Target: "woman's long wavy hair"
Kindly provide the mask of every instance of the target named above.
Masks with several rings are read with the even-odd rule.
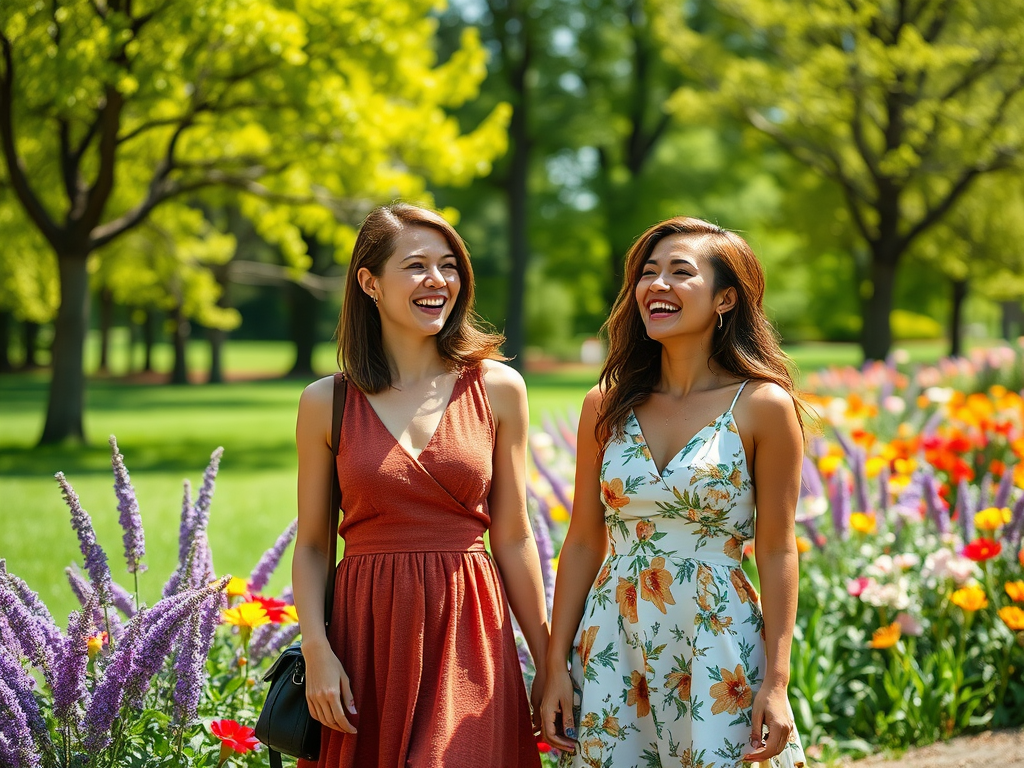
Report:
[[[713,268],[713,289],[716,293],[731,286],[737,293],[737,303],[733,310],[723,315],[723,328],[715,327],[711,358],[724,370],[739,378],[767,380],[776,383],[794,397],[800,422],[801,405],[776,334],[763,309],[765,279],[761,265],[747,243],[734,233],[702,220],[688,217],[676,217],[652,226],[637,239],[626,256],[624,282],[602,331],[607,335],[609,351],[600,375],[604,397],[596,428],[597,439],[602,445],[614,435],[620,437],[631,409],[646,401],[660,380],[662,343],[649,338],[635,296],[635,290],[646,262],[658,242],[667,236],[684,235],[697,251],[705,257]]]
[[[425,227],[436,230],[445,238],[455,258],[461,286],[452,311],[436,339],[438,353],[452,369],[476,365],[485,359],[505,360],[499,350],[505,339],[502,335],[485,330],[474,311],[474,280],[467,247],[454,228],[434,211],[402,202],[375,208],[365,219],[358,232],[347,274],[345,292],[337,330],[339,364],[356,387],[371,394],[389,389],[392,385],[392,374],[384,349],[380,314],[371,297],[362,290],[357,277],[359,270],[365,267],[375,276],[380,276],[387,261],[394,255],[397,236],[406,227]]]

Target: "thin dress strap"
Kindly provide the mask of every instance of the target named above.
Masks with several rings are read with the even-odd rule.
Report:
[[[727,413],[731,413],[743,390],[745,386],[749,380],[744,380],[741,384],[727,412]]]

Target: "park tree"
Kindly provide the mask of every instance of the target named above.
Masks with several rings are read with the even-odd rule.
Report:
[[[866,358],[884,358],[891,346],[890,314],[898,268],[915,246],[947,217],[981,179],[1024,163],[1024,0],[884,0],[880,3],[855,0],[719,0],[717,7],[730,21],[729,36],[700,34],[676,5],[664,4],[659,28],[679,69],[702,85],[679,88],[672,102],[681,118],[699,121],[726,113],[768,136],[792,156],[835,184],[843,197],[850,226],[868,254],[862,301],[862,346]]]
[[[301,269],[306,259],[304,234],[344,249],[351,241],[350,223],[365,200],[428,199],[426,183],[457,184],[488,172],[492,159],[504,150],[507,109],[499,104],[475,129],[465,132],[449,111],[475,97],[485,73],[485,53],[472,29],[464,31],[459,48],[442,64],[435,53],[433,3],[426,0],[275,0],[187,2],[180,0],[5,1],[0,10],[0,206],[37,230],[56,258],[61,300],[54,327],[52,378],[42,443],[83,438],[84,391],[83,350],[87,321],[89,260],[147,220],[158,207],[188,199],[207,205],[237,204],[263,237]]]

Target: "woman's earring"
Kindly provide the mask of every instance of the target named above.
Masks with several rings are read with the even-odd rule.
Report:
[[[721,312],[719,312],[718,315],[719,320],[718,323],[718,327],[720,330],[723,326],[723,316]]]
[[[378,306],[378,302],[379,300],[377,295],[373,294],[371,297],[376,307]]]

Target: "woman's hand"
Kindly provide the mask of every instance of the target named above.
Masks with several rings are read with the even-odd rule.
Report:
[[[342,665],[326,642],[316,643],[303,642],[302,649],[306,670],[306,696],[311,715],[318,721],[333,729],[352,734],[357,732],[349,717],[357,715],[349,679]],[[345,709],[341,708],[344,700]]]
[[[795,730],[795,725],[788,702],[787,689],[784,685],[769,688],[763,686],[756,696],[753,703],[751,743],[755,750],[743,756],[743,760],[750,762],[766,761],[782,752]],[[762,738],[763,726],[767,728],[767,735]]]
[[[548,676],[540,709],[542,721],[542,732],[544,740],[552,746],[564,751],[574,752],[576,747],[575,728],[573,717],[573,687],[568,671],[563,670]],[[557,716],[561,712],[562,733],[557,730]]]
[[[532,721],[535,733],[542,731],[543,724],[541,713],[541,706],[546,683],[546,673],[542,664],[537,666],[536,673],[531,686],[530,694],[530,698],[532,717]]]

